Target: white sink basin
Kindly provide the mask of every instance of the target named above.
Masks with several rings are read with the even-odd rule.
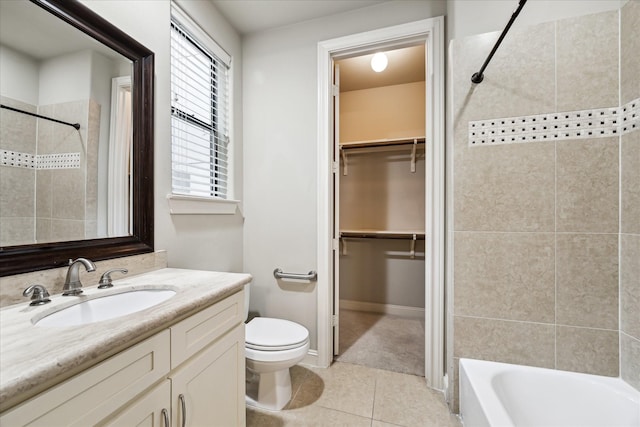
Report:
[[[82,325],[111,319],[130,314],[149,308],[167,300],[176,294],[175,290],[161,289],[145,289],[141,290],[135,290],[91,299],[60,310],[44,317],[36,322],[36,326],[57,327]]]

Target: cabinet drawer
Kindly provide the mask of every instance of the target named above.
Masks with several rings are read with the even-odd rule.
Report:
[[[182,321],[171,327],[171,369],[175,368],[190,357],[223,335],[244,320],[244,290],[241,291]]]
[[[169,351],[170,345],[170,333],[166,330],[110,358],[4,413],[0,418],[0,425],[5,426],[27,425],[32,426],[79,426],[94,425],[118,408],[130,401],[138,394],[169,373],[170,369]]]

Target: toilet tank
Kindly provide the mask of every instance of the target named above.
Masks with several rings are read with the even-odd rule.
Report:
[[[244,303],[244,311],[245,309],[244,318],[245,323],[248,319],[249,310],[250,292],[250,282],[244,285],[245,298]]]

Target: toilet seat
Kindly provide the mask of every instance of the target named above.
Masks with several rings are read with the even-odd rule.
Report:
[[[249,349],[263,351],[280,351],[297,349],[308,343],[309,333],[306,328],[296,323],[287,320],[263,317],[256,317],[245,325],[245,347]]]

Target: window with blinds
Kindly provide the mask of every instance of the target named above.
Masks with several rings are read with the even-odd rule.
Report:
[[[171,106],[172,152],[172,192],[177,194],[226,199],[228,184],[228,149],[229,139],[228,106],[229,102],[228,87],[229,61],[223,61],[214,52],[221,49],[216,45],[209,47],[213,41],[196,39],[185,25],[172,15],[171,28]]]

